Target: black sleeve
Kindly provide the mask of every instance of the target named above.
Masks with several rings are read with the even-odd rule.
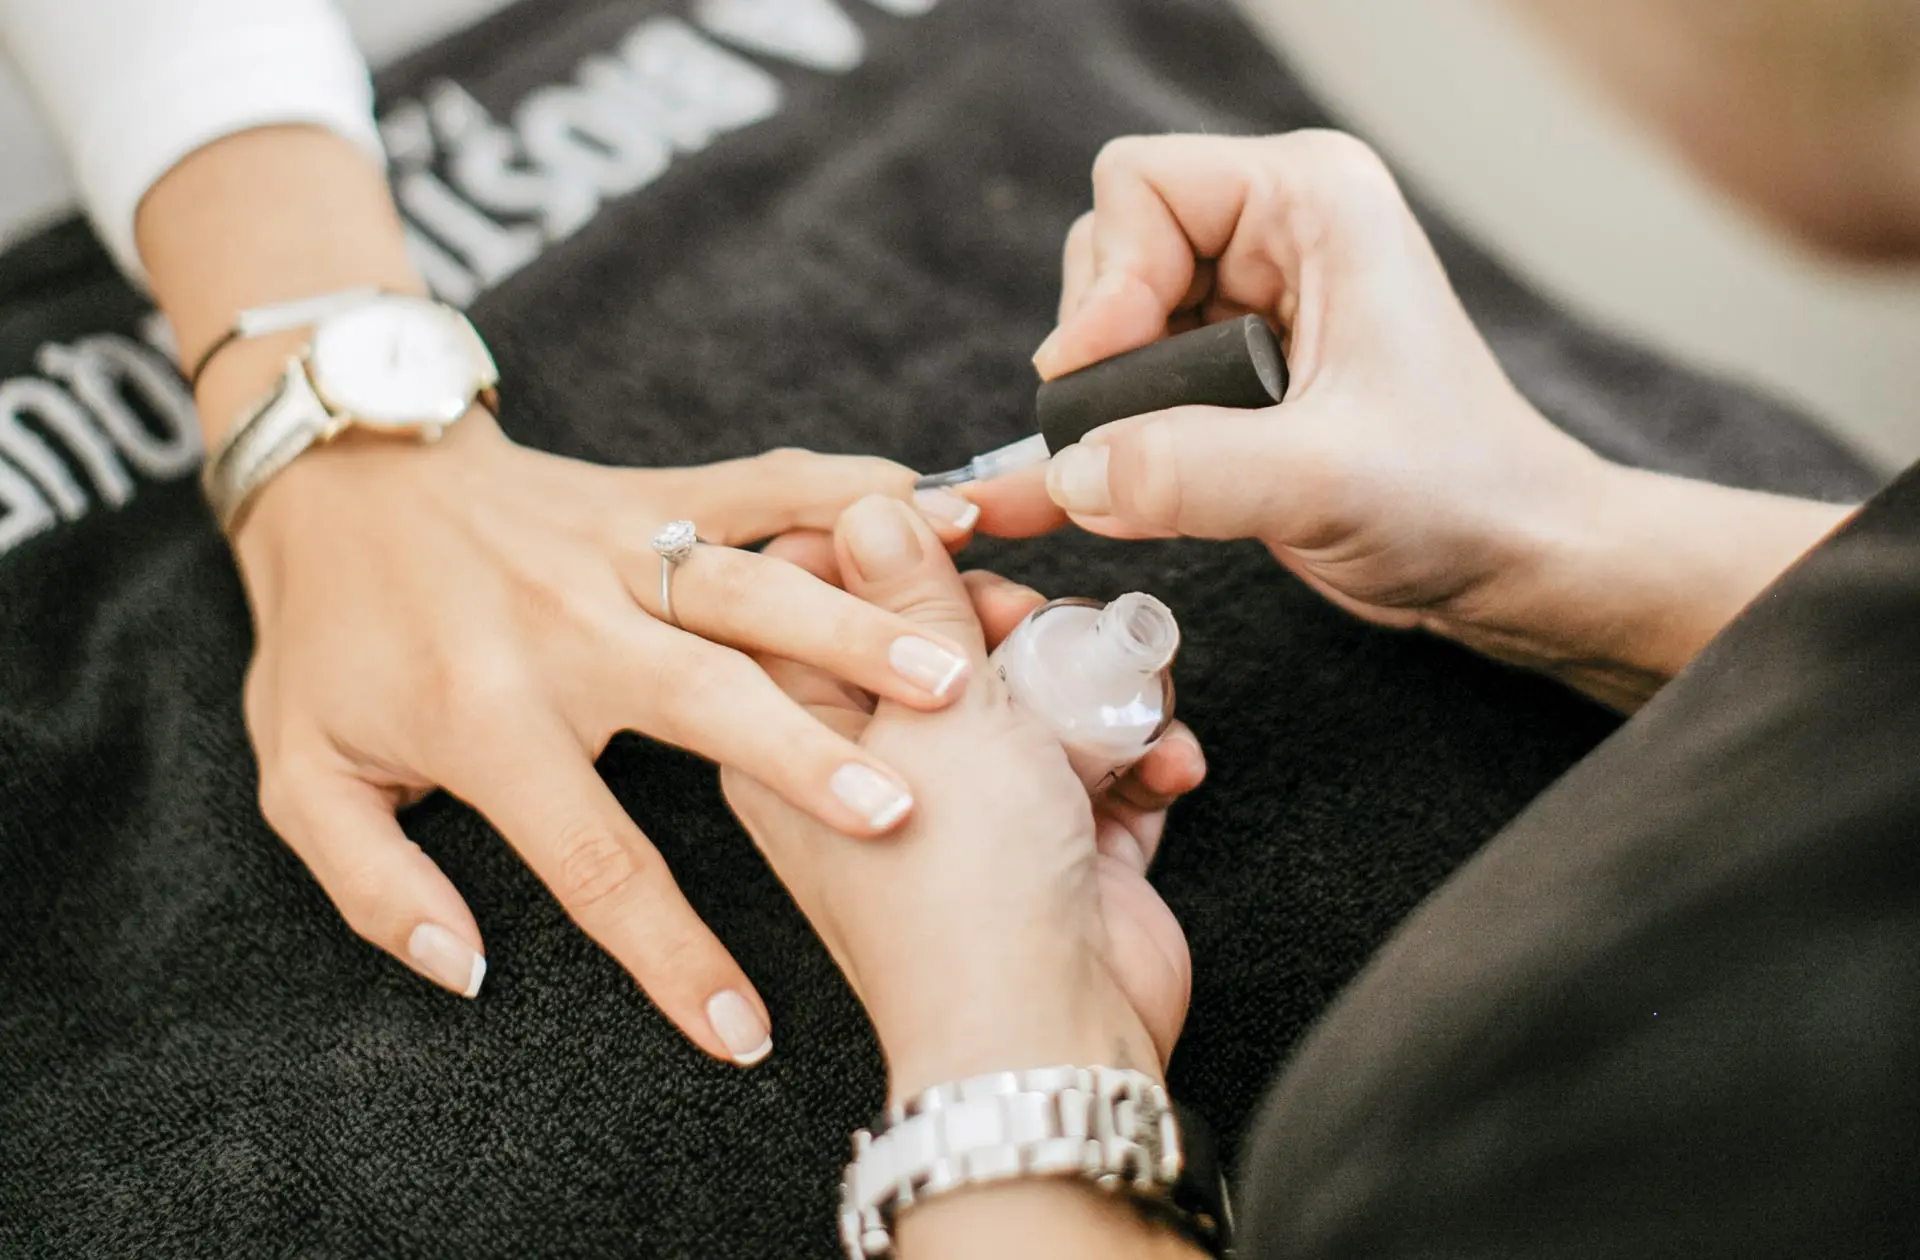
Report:
[[[1639,716],[1563,779],[1412,916],[1316,1028],[1272,1090],[1241,1162],[1243,1257],[1656,1257],[1883,1256],[1920,1248],[1920,514],[1920,469],[1913,469],[1773,587]]]

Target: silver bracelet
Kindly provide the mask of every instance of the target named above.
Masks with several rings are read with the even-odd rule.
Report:
[[[902,1104],[895,1104],[873,1128],[856,1133],[842,1186],[841,1238],[849,1260],[876,1260],[893,1255],[892,1230],[897,1214],[918,1202],[956,1189],[1028,1177],[1077,1177],[1124,1196],[1201,1240],[1213,1235],[1224,1222],[1189,1217],[1173,1199],[1183,1174],[1181,1128],[1164,1086],[1140,1072],[1117,1068],[1061,1066],[983,1075],[935,1087]]]

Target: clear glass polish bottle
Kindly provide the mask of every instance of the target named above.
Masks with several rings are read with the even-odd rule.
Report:
[[[1105,605],[1083,598],[1061,598],[1038,607],[1005,638],[990,659],[1014,699],[1049,725],[1068,753],[1069,761],[1091,792],[1101,790],[1149,751],[1171,724],[1174,700],[1170,666],[1179,644],[1179,628],[1169,608],[1150,595],[1134,591]]]

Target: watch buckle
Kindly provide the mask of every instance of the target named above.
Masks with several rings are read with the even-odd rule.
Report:
[[[1106,1173],[1098,1180],[1111,1189],[1124,1182],[1138,1191],[1166,1193],[1178,1182],[1182,1164],[1176,1119],[1161,1087],[1143,1082],[1138,1076],[1095,1069],[1095,1089],[1101,1099],[1112,1104],[1094,1107],[1094,1134]]]

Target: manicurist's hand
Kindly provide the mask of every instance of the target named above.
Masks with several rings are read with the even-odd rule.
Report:
[[[936,708],[952,699],[969,668],[970,645],[852,596],[797,567],[732,547],[798,527],[829,527],[845,506],[868,494],[911,496],[912,472],[887,461],[783,451],[700,469],[616,469],[555,457],[515,444],[478,408],[432,446],[353,433],[303,453],[260,490],[232,540],[257,630],[244,703],[267,821],[295,849],[355,931],[438,984],[473,997],[486,971],[481,933],[459,892],[395,821],[397,809],[439,787],[476,807],[520,853],[570,913],[704,1051],[745,1064],[769,1047],[767,1012],[742,970],[681,896],[670,871],[597,774],[593,761],[616,731],[634,730],[752,772],[785,802],[850,834],[875,838],[910,817],[915,803],[904,777],[881,756],[807,713],[751,660],[754,651],[802,661],[907,708]],[[310,128],[274,127],[236,134],[194,152],[147,194],[137,226],[142,256],[189,363],[252,305],[368,285],[419,292],[380,170],[346,140]],[[211,361],[196,392],[209,445],[275,380],[302,333],[236,340]],[[707,541],[672,576],[672,619],[663,618],[654,532],[674,519],[692,520]],[[971,509],[963,500],[918,497],[951,544],[965,539]]]
[[[924,519],[897,502],[871,497],[853,506],[838,524],[833,562],[849,591],[910,620],[928,634],[963,646],[971,668],[962,695],[938,714],[869,694],[804,665],[769,664],[781,684],[818,719],[903,775],[919,804],[899,834],[882,843],[818,822],[743,768],[722,774],[728,799],[833,954],[874,1021],[896,1098],[981,1071],[1063,1063],[1130,1065],[1157,1074],[1178,1035],[1188,999],[1189,966],[1184,937],[1144,877],[1171,798],[1196,786],[1205,768],[1191,734],[1178,727],[1096,809],[1048,730],[1015,706],[985,663],[987,648],[1041,600],[1037,594],[982,574],[962,579]],[[777,548],[804,565],[808,559],[783,541]]]
[[[1059,325],[1034,356],[1040,375],[1051,378],[1199,323],[1258,312],[1284,332],[1292,381],[1284,403],[1258,412],[1186,407],[1112,423],[1057,454],[1047,468],[970,488],[988,532],[1022,536],[1072,521],[1109,537],[1259,538],[1288,569],[1347,610],[1381,625],[1426,628],[1503,658],[1545,670],[1623,708],[1636,703],[1690,659],[1743,605],[1841,519],[1846,509],[1661,477],[1609,464],[1556,429],[1515,390],[1473,326],[1387,169],[1362,143],[1334,132],[1302,132],[1266,138],[1167,136],[1113,141],[1093,168],[1093,207],[1066,240]]]

